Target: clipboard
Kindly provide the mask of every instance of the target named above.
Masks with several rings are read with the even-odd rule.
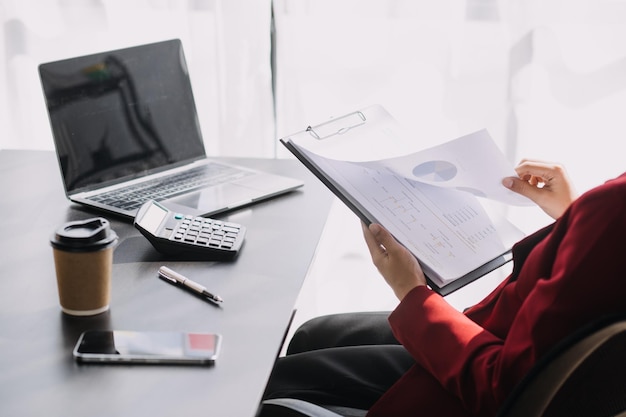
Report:
[[[370,161],[405,156],[414,147],[408,142],[406,133],[382,106],[372,106],[355,111],[321,124],[312,125],[297,133],[281,138],[280,142],[338,198],[366,224],[374,222],[379,223],[388,229],[397,240],[413,253],[422,267],[429,285],[434,291],[444,296],[448,295],[511,261],[511,248],[524,234],[513,226],[513,238],[508,238],[501,251],[478,265],[465,271],[462,275],[449,280],[440,279],[436,267],[424,259],[406,244],[408,238],[393,232],[388,220],[378,209],[372,209],[372,204],[357,190],[334,168],[335,164],[366,164]]]

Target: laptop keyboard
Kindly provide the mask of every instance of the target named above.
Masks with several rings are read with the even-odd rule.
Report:
[[[194,168],[184,172],[162,177],[90,197],[92,201],[126,210],[136,210],[144,203],[149,200],[161,201],[191,191],[205,187],[235,180],[253,174],[248,171],[244,171],[228,166],[213,163]]]

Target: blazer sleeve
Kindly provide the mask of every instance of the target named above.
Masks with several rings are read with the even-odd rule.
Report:
[[[580,197],[556,224],[550,234],[531,251],[516,280],[501,287],[496,300],[490,304],[489,311],[478,314],[482,319],[477,322],[450,306],[442,297],[425,287],[417,287],[406,296],[389,318],[394,334],[420,365],[436,378],[442,386],[461,401],[464,407],[474,415],[494,415],[506,397],[537,360],[559,341],[578,328],[601,316],[626,311],[625,285],[626,269],[621,253],[626,245],[626,181],[620,181],[600,187]],[[501,329],[493,325],[483,326],[487,323],[507,323]]]

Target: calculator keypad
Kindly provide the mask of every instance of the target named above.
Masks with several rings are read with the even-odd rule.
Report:
[[[195,217],[187,215],[181,218],[178,223],[171,236],[172,240],[193,244],[199,246],[211,247],[226,250],[233,250],[240,246],[239,237],[242,228],[239,224],[201,217]]]

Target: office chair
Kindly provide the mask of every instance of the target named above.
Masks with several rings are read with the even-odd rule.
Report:
[[[596,417],[626,417],[626,316],[622,315],[601,320],[580,330],[559,344],[535,365],[528,374],[518,385],[498,412],[497,417],[552,417],[573,416]],[[263,407],[272,413],[273,417],[363,417],[367,411],[342,407],[318,406],[305,401],[287,398],[263,401]]]

